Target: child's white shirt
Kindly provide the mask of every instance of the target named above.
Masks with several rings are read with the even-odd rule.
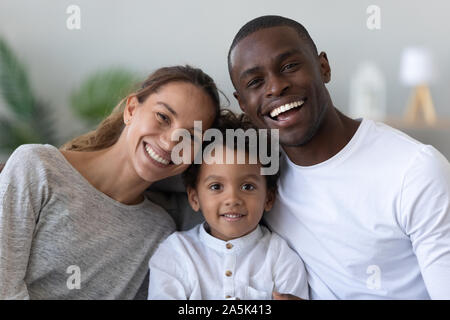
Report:
[[[174,299],[207,300],[234,299],[259,300],[272,299],[272,292],[288,293],[305,299],[309,298],[306,272],[303,262],[295,252],[291,250],[283,239],[263,226],[259,226],[252,232],[242,237],[228,241],[221,240],[210,235],[205,229],[206,224],[202,223],[187,231],[174,233],[162,243],[149,262],[150,274],[148,299]]]

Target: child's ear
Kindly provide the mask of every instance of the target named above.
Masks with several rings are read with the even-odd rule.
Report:
[[[200,208],[200,206],[197,192],[195,188],[188,187],[187,189],[188,199],[190,205],[194,211],[198,211]]]
[[[273,190],[268,190],[267,193],[265,205],[264,207],[265,211],[269,211],[272,208],[276,198],[276,192]]]

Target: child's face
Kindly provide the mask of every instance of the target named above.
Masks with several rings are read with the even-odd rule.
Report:
[[[256,228],[263,214],[264,210],[270,210],[274,200],[274,194],[267,191],[266,182],[265,177],[260,175],[261,164],[207,164],[203,163],[201,166],[196,189],[188,189],[189,201],[194,210],[201,210],[210,228],[210,232],[212,236],[226,241],[246,235]],[[234,152],[232,150],[224,148],[228,152]]]

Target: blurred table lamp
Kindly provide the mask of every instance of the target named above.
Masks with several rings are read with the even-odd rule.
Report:
[[[430,52],[427,49],[418,47],[412,47],[404,49],[401,60],[400,76],[403,83],[413,87],[413,92],[407,107],[405,115],[405,121],[410,124],[419,122],[421,115],[426,124],[431,125],[435,124],[437,120],[436,114],[428,84],[432,81],[433,71],[432,60]]]

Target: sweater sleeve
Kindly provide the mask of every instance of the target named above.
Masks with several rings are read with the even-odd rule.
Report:
[[[423,278],[429,294],[432,299],[450,299],[450,286],[446,285],[450,282],[450,166],[447,160],[431,146],[424,146],[417,156],[412,160],[404,178],[402,192],[400,208],[400,220],[405,233],[409,236],[422,273]]]
[[[29,299],[29,296],[25,280],[33,235],[41,204],[41,197],[38,184],[43,182],[37,174],[38,168],[35,157],[32,153],[32,149],[28,146],[20,146],[10,157],[0,176],[0,299]]]

